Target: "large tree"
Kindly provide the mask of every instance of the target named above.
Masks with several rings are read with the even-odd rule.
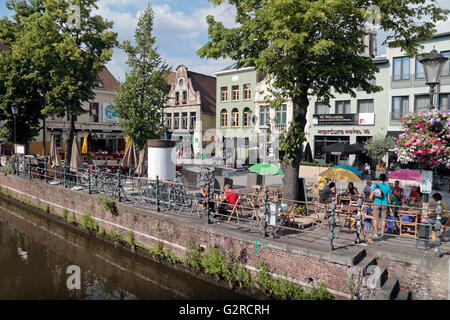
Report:
[[[170,70],[168,66],[159,55],[155,46],[155,39],[152,35],[153,27],[153,13],[150,4],[140,17],[135,32],[135,40],[136,44],[132,45],[129,41],[125,41],[122,46],[128,57],[127,63],[131,69],[126,75],[126,81],[121,84],[116,97],[114,110],[116,111],[119,118],[119,123],[126,134],[130,136],[135,143],[138,149],[142,149],[147,140],[151,138],[156,138],[161,129],[162,110],[168,98],[169,88],[167,84],[167,80]]]
[[[69,128],[67,133],[65,158],[66,162],[70,162],[76,117],[85,112],[82,108],[82,103],[95,98],[94,88],[99,87],[100,83],[99,73],[105,68],[105,64],[111,59],[113,49],[116,45],[117,34],[111,31],[113,23],[105,20],[100,16],[92,14],[92,10],[96,8],[96,0],[9,0],[7,4],[8,8],[14,11],[11,22],[7,17],[3,18],[1,25],[4,29],[0,30],[0,40],[12,49],[6,54],[25,56],[24,66],[27,70],[21,79],[34,83],[39,90],[39,95],[45,97],[41,105],[43,116],[55,115],[59,117],[66,117],[69,122]]]
[[[411,55],[417,53],[420,48],[419,41],[429,39],[435,31],[435,22],[446,19],[447,11],[436,6],[437,0],[247,0],[228,0],[229,4],[236,7],[236,27],[228,28],[211,16],[207,17],[209,40],[197,53],[202,57],[213,58],[230,58],[236,61],[239,67],[246,66],[255,66],[259,72],[267,75],[274,88],[269,102],[272,107],[278,107],[283,100],[292,99],[294,106],[292,123],[279,148],[286,154],[283,164],[285,171],[285,191],[283,196],[292,199],[299,199],[298,170],[302,152],[302,144],[297,140],[289,137],[300,137],[304,132],[307,121],[306,117],[309,104],[308,95],[314,95],[326,104],[334,97],[331,88],[335,94],[349,94],[355,98],[356,88],[360,87],[369,94],[383,89],[372,84],[377,68],[370,57],[363,55],[365,47],[363,40],[366,31],[366,23],[372,13],[370,7],[376,5],[381,9],[380,28],[390,33],[385,42],[389,42],[389,46],[398,46]],[[208,0],[215,5],[220,5],[225,0]]]

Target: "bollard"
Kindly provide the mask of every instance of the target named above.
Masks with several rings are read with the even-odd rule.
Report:
[[[211,186],[209,182],[207,185],[206,206],[207,225],[211,223],[210,218],[210,190]],[[193,200],[197,201],[196,199]]]
[[[160,205],[159,188],[159,177],[157,174],[156,179],[156,208],[157,212],[160,212]]]
[[[435,234],[435,252],[434,252],[436,257],[441,257],[442,255],[442,253],[440,251],[441,240],[440,239],[440,233],[442,226],[441,221],[442,207],[442,203],[440,200],[436,209],[436,215]]]
[[[361,226],[361,222],[362,210],[361,212],[363,201],[362,194],[360,194],[358,198],[358,211],[356,217],[356,226],[355,239],[354,243],[356,244],[360,244],[361,242],[360,236]]]
[[[118,202],[121,202],[121,195],[120,191],[121,187],[120,182],[120,169],[117,173],[117,196]]]
[[[329,246],[330,250],[334,250],[333,240],[334,238],[334,232],[335,216],[336,202],[336,198],[334,197],[333,196],[332,201],[330,206],[331,210],[331,215],[329,221],[330,228],[329,231]]]
[[[89,166],[88,171],[88,194],[91,194],[92,193],[91,188],[91,171]]]
[[[47,181],[47,177],[48,173],[47,170],[48,160],[46,157],[44,160],[44,178],[46,183]]]
[[[267,204],[268,196],[267,191],[265,186],[264,185],[263,194],[264,194],[263,199],[263,203],[262,207],[264,216],[264,218],[262,222],[262,236],[267,237]]]
[[[64,188],[67,188],[67,176],[66,178],[67,172],[67,165],[65,160],[64,165],[64,169],[63,167],[64,173],[63,171]]]
[[[32,175],[31,164],[31,158],[29,158],[28,161],[28,167],[29,175],[29,179],[32,179]]]
[[[15,175],[17,174],[16,169],[16,164],[15,166],[16,160],[15,156],[13,159],[12,157],[12,164],[13,174]]]

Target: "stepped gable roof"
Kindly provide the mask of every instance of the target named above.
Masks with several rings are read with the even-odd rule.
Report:
[[[191,81],[193,88],[194,86],[194,91],[199,91],[201,99],[201,109],[204,113],[215,114],[216,112],[216,78],[214,77],[202,74],[187,70],[187,74]]]

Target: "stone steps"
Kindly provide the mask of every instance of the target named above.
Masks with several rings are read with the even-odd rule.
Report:
[[[361,275],[365,277],[364,284],[367,285],[376,286],[376,295],[370,299],[373,300],[411,300],[411,292],[401,289],[398,280],[389,276],[387,268],[378,265],[377,261],[375,258],[367,256],[365,250],[360,251],[354,259],[357,263],[353,267],[351,272],[355,275]],[[377,277],[372,279],[371,276]]]

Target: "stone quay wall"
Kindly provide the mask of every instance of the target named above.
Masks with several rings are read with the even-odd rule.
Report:
[[[61,213],[65,207],[68,212],[74,214],[79,222],[83,213],[89,213],[96,222],[107,231],[113,230],[124,234],[131,231],[135,240],[149,248],[159,243],[168,248],[179,258],[184,257],[187,249],[187,244],[191,241],[205,248],[214,245],[225,246],[231,239],[236,252],[242,259],[250,271],[256,271],[258,261],[264,261],[272,271],[274,276],[284,277],[307,288],[314,284],[322,283],[337,299],[347,299],[351,297],[351,290],[347,280],[351,272],[351,267],[364,251],[360,247],[341,249],[332,252],[312,246],[296,244],[280,239],[263,238],[258,232],[244,232],[227,227],[226,224],[206,224],[206,218],[201,220],[194,217],[155,212],[135,206],[130,203],[116,203],[117,210],[115,214],[105,210],[100,201],[103,195],[92,194],[66,189],[59,185],[52,185],[22,177],[0,175],[0,184],[3,189],[8,189],[14,197],[29,201],[40,206],[47,204],[53,211]],[[446,267],[440,267],[437,277],[432,274],[436,271],[436,265],[432,263],[426,267],[420,261],[400,264],[395,255],[383,256],[377,252],[378,256],[399,281],[402,287],[412,291],[413,298],[416,298],[417,290],[421,290],[418,299],[448,299],[448,261],[445,273],[441,271]],[[444,289],[437,290],[437,283],[445,284]],[[417,274],[425,274],[430,276],[418,278]],[[256,252],[256,241],[258,241],[258,251]]]

